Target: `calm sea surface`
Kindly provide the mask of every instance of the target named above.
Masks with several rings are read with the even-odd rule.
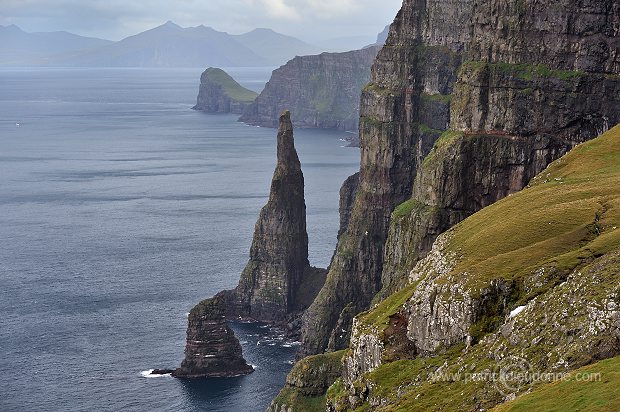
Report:
[[[256,372],[248,377],[184,382],[169,377],[145,378],[140,373],[148,369],[177,366],[182,361],[187,313],[194,304],[222,289],[234,287],[247,260],[254,223],[267,198],[271,176],[275,165],[275,130],[245,126],[232,115],[206,115],[189,109],[194,104],[201,70],[67,69],[0,71],[0,411],[158,410],[169,411],[263,411],[282,385],[296,348],[265,326],[253,324],[234,325],[248,361],[256,366]],[[359,151],[342,147],[343,132],[297,130],[295,139],[305,176],[311,264],[326,267],[333,251],[338,225],[338,189],[343,180],[358,169]],[[271,69],[238,69],[230,72],[247,87],[260,90],[268,79]]]

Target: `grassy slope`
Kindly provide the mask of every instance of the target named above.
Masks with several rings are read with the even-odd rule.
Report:
[[[224,71],[217,68],[209,68],[207,71],[207,76],[211,82],[221,85],[227,96],[234,100],[241,102],[251,102],[255,100],[258,94],[250,90],[243,87]]]
[[[562,412],[569,411],[598,412],[613,412],[620,411],[620,357],[615,357],[580,369],[571,374],[569,379],[545,385],[530,393],[522,396],[513,401],[495,408],[493,412]]]
[[[554,163],[533,180],[530,187],[477,213],[455,228],[450,248],[462,256],[453,273],[471,273],[472,282],[500,277],[506,279],[526,276],[539,267],[553,267],[563,270],[571,270],[593,258],[604,254],[620,246],[620,215],[620,125],[600,137],[577,147],[568,154]]]
[[[620,124],[600,137],[577,147],[568,154],[555,162],[533,180],[529,187],[478,212],[454,228],[453,235],[448,247],[460,257],[452,274],[467,273],[472,288],[497,278],[512,279],[522,279],[541,267],[555,268],[565,272],[587,263],[594,258],[620,247]],[[361,316],[360,320],[381,330],[387,325],[387,321],[412,295],[416,285],[411,285],[389,297],[375,309]],[[522,301],[528,301],[532,296],[521,296]]]
[[[555,268],[564,273],[584,267],[595,258],[620,248],[620,125],[598,138],[581,145],[551,165],[524,190],[506,198],[472,216],[452,229],[453,235],[447,245],[448,251],[456,253],[458,263],[449,276],[466,276],[465,282],[473,290],[488,284],[491,279],[523,279],[540,267]],[[449,361],[457,356],[455,352],[440,355],[436,358],[405,360],[386,364],[366,376],[374,385],[376,392],[397,401],[379,410],[402,411],[418,408],[422,410],[469,410],[471,400],[484,384],[456,382],[424,383],[425,370],[437,362]],[[358,320],[369,328],[382,332],[387,324],[390,315],[398,312],[402,306],[412,295],[417,285],[413,284],[389,297],[372,310],[361,315]],[[422,386],[410,393],[396,394],[396,388],[410,385],[416,379]],[[472,360],[478,359],[478,368],[484,368],[483,354],[472,354]],[[344,394],[334,387],[329,390],[332,399]],[[521,303],[528,301],[533,296],[520,296]],[[446,393],[457,397],[446,400]],[[367,404],[357,410],[366,410]],[[537,290],[536,295],[546,290]],[[544,287],[551,287],[552,281]]]

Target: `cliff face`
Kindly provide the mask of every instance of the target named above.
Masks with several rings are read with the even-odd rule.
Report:
[[[212,113],[230,113],[241,114],[256,98],[258,94],[241,86],[231,77],[221,69],[213,68],[208,68],[201,76],[201,82],[197,99],[197,103],[192,109]]]
[[[249,124],[276,128],[279,113],[285,109],[290,109],[293,114],[293,122],[296,127],[309,128],[335,128],[341,130],[356,130],[359,118],[359,100],[360,92],[369,79],[371,65],[378,51],[378,47],[370,47],[366,49],[342,53],[325,53],[318,55],[297,57],[273,72],[272,77],[254,103],[245,110],[240,120]]]
[[[304,318],[302,355],[345,347],[351,325],[351,315],[367,308],[377,292],[383,289],[377,300],[398,290],[417,261],[426,255],[438,235],[478,210],[524,187],[531,178],[577,144],[597,136],[619,121],[620,87],[618,72],[619,28],[619,5],[605,0],[582,3],[566,0],[549,4],[532,1],[505,2],[486,0],[406,0],[391,28],[389,37],[373,66],[370,83],[362,94],[360,135],[362,151],[359,189],[347,231],[341,236],[326,284]]]
[[[526,381],[498,390],[487,382],[453,378],[466,370],[473,377],[524,365],[533,373],[565,371],[620,353],[617,290],[617,216],[610,216],[617,190],[611,182],[617,178],[617,127],[595,144],[582,145],[531,182],[532,188],[517,194],[535,176],[578,144],[596,137],[620,121],[620,71],[617,63],[620,52],[620,5],[608,0],[589,1],[563,0],[552,4],[531,0],[508,2],[489,0],[405,0],[373,67],[370,84],[363,91],[360,130],[362,157],[359,187],[346,232],[341,235],[325,286],[303,319],[303,354],[343,348],[351,338],[342,376],[327,392],[327,410],[334,411],[369,408],[381,410],[485,410],[534,384]],[[378,290],[373,309],[351,318],[367,307]]]
[[[620,8],[607,1],[591,2],[587,7],[571,1],[556,2],[552,5],[544,5],[533,2],[504,3],[478,0],[473,6],[472,29],[473,34],[466,53],[467,62],[461,66],[450,105],[451,129],[462,133],[447,134],[419,170],[414,186],[412,198],[401,210],[409,208],[410,212],[402,213],[393,220],[387,245],[382,280],[384,297],[396,290],[410,268],[427,253],[438,235],[471,214],[520,189],[551,162],[579,143],[597,136],[619,121],[620,87],[618,63],[620,46],[617,22]]]
[[[180,368],[176,369],[172,375],[181,378],[229,377],[243,375],[253,372],[253,368],[247,364],[242,355],[242,349],[240,343],[226,323],[223,307],[217,299],[207,299],[192,309],[188,318],[187,341],[185,351],[185,357]]]
[[[361,100],[360,138],[362,151],[359,186],[347,231],[340,238],[325,286],[304,317],[302,354],[318,353],[328,348],[332,350],[344,347],[348,340],[353,315],[365,309],[381,287],[384,247],[391,213],[395,206],[410,198],[415,175],[420,162],[428,153],[436,140],[449,123],[450,98],[469,34],[466,28],[469,21],[469,13],[460,11],[470,4],[462,1],[416,2],[406,1],[391,27],[387,43],[379,53],[372,69],[370,84],[364,88]]]

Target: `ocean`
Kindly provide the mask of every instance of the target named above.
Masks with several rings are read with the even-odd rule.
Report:
[[[246,377],[182,382],[170,377],[145,378],[144,370],[177,367],[183,358],[187,312],[202,299],[235,286],[247,259],[254,227],[261,207],[266,203],[275,161],[276,130],[239,124],[235,115],[211,115],[193,111],[201,70],[188,69],[0,69],[0,326],[0,411],[263,411],[282,386],[298,347],[264,324],[232,324],[242,344],[247,361],[256,366],[256,372]],[[338,225],[338,190],[345,178],[359,169],[359,150],[343,147],[344,132],[296,129],[295,138],[305,178],[311,264],[326,267],[334,250]],[[271,68],[229,70],[244,86],[260,91],[269,77]]]

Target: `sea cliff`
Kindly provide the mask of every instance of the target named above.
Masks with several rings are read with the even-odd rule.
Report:
[[[296,57],[283,66],[275,70],[265,88],[258,97],[244,112],[239,120],[249,124],[268,127],[276,127],[278,123],[278,116],[284,108],[292,111],[292,120],[295,127],[308,128],[332,128],[342,130],[357,130],[359,118],[359,99],[362,88],[369,81],[370,69],[378,50],[378,46],[372,46],[365,49],[342,53],[325,53],[318,55]]]
[[[506,2],[492,0],[405,0],[373,65],[370,82],[362,91],[360,120],[361,162],[359,185],[324,286],[303,317],[301,355],[312,355],[313,365],[331,364],[329,353],[346,348],[342,375],[325,394],[302,395],[299,384],[288,384],[272,405],[272,410],[299,410],[300,402],[313,398],[320,406],[313,410],[486,410],[519,394],[523,386],[508,392],[448,379],[437,385],[437,376],[470,370],[477,373],[510,366],[502,360],[517,357],[540,372],[568,371],[619,353],[616,259],[619,248],[609,202],[589,198],[598,188],[615,198],[608,183],[615,179],[618,129],[605,133],[620,121],[620,6],[610,0],[541,2],[533,0]],[[609,152],[605,166],[587,154]],[[597,141],[573,148],[604,133]]]

